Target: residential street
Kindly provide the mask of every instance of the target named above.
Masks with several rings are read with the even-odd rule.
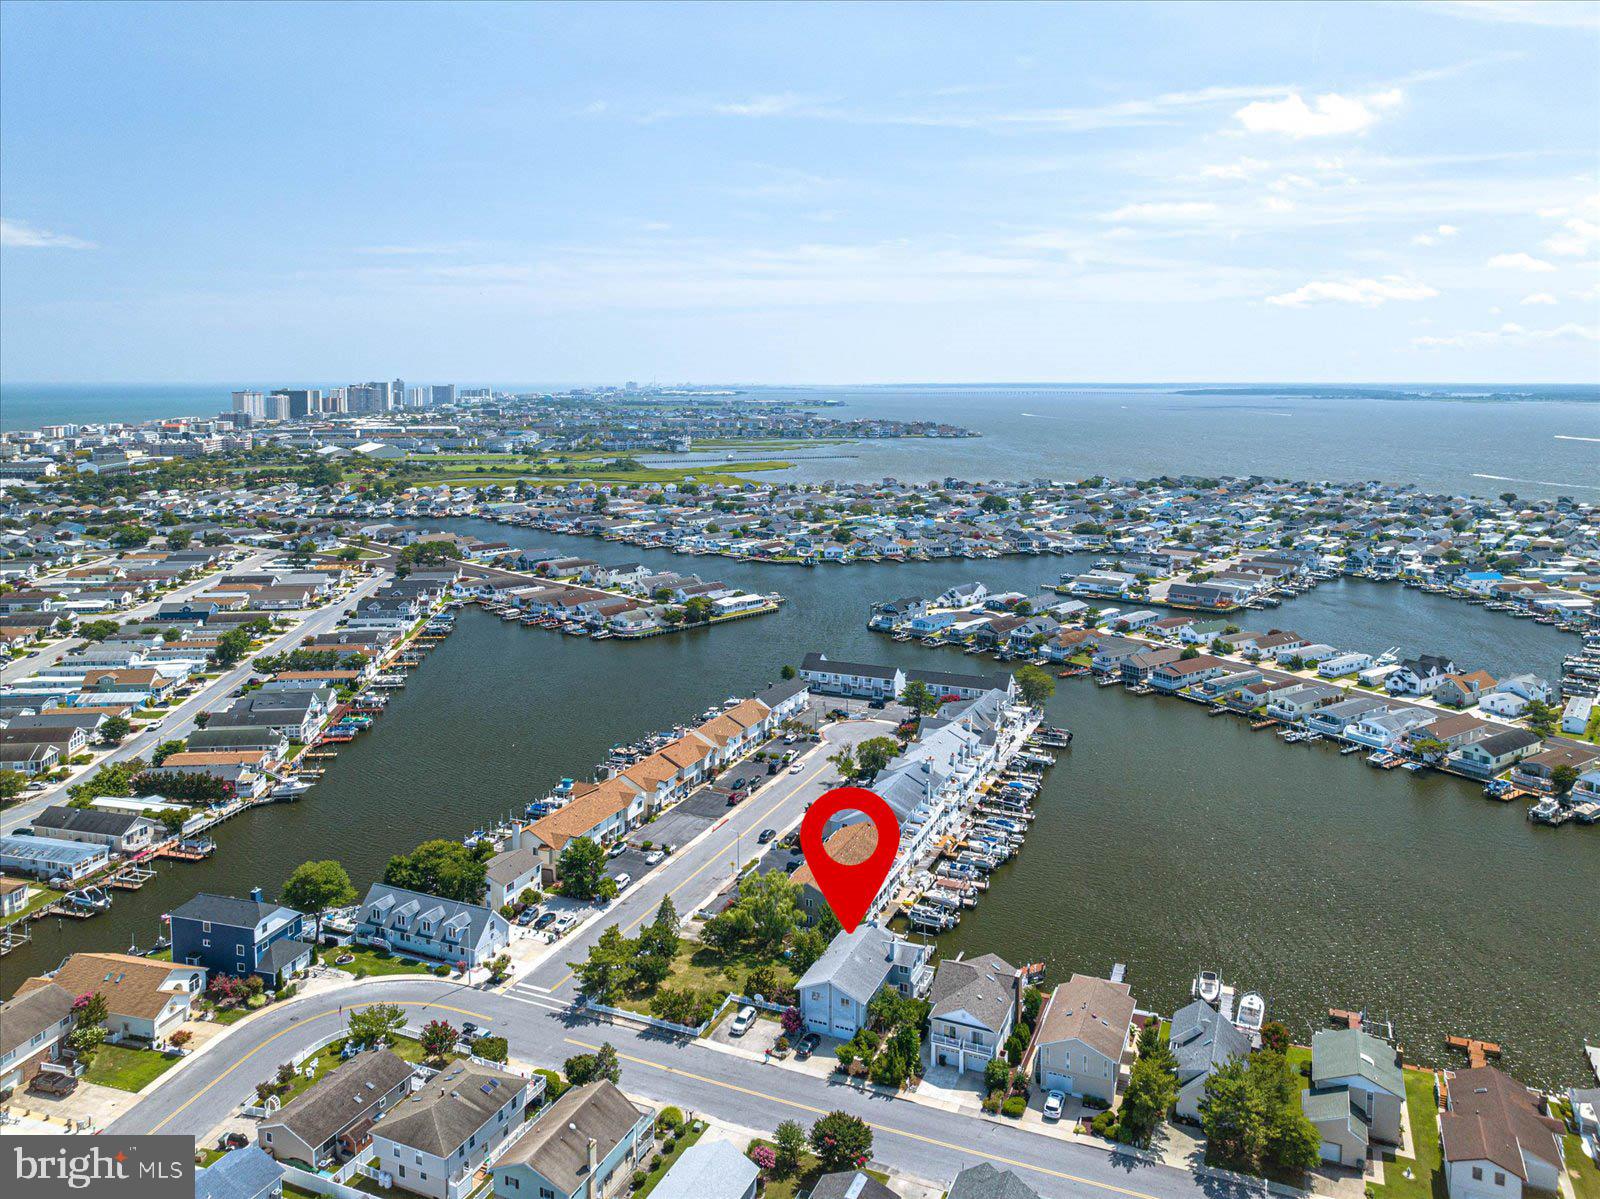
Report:
[[[195,728],[194,719],[201,711],[217,706],[252,673],[249,658],[171,710],[167,716],[121,743],[116,749],[86,769],[89,773],[108,763],[147,755],[163,741],[185,738]],[[360,601],[376,591],[387,576],[376,574],[361,581],[352,593],[310,614],[289,631],[273,639],[250,657],[287,651],[308,637],[328,631]],[[0,831],[8,833],[31,822],[32,818],[65,795],[66,788],[83,777],[85,771],[77,771],[71,779],[38,792],[5,809],[0,818]],[[181,592],[162,599],[162,603],[181,597]],[[121,617],[129,619],[137,609]]]
[[[437,1017],[457,1024],[470,1019],[509,1039],[513,1057],[557,1069],[566,1058],[610,1040],[622,1055],[624,1088],[656,1104],[672,1103],[745,1127],[770,1129],[786,1118],[808,1123],[829,1110],[845,1109],[869,1121],[877,1132],[874,1158],[893,1168],[933,1182],[947,1182],[961,1167],[983,1161],[1020,1171],[1047,1195],[1111,1192],[1139,1199],[1187,1199],[1193,1195],[1262,1194],[1264,1189],[1232,1184],[1039,1134],[1006,1122],[959,1113],[755,1061],[678,1036],[593,1019],[574,1009],[570,962],[579,959],[605,928],[616,923],[628,933],[650,918],[663,895],[670,893],[685,916],[717,891],[755,848],[754,836],[762,827],[788,828],[798,821],[807,803],[838,781],[827,755],[883,731],[889,722],[854,720],[829,727],[797,775],[782,774],[635,885],[608,910],[500,992],[426,978],[368,979],[270,1008],[233,1029],[155,1086],[137,1106],[108,1129],[116,1133],[182,1133],[203,1138],[295,1052],[340,1031],[351,1007],[380,1001],[401,1004],[414,1027]]]

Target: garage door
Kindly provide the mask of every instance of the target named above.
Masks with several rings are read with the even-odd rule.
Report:
[[[1046,1089],[1058,1090],[1069,1094],[1073,1092],[1073,1077],[1054,1071],[1045,1071],[1042,1075]]]
[[[1333,1142],[1322,1141],[1320,1147],[1321,1156],[1324,1161],[1334,1164],[1340,1164],[1342,1156],[1341,1146]]]

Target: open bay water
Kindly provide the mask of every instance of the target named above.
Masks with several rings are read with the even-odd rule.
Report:
[[[1519,805],[1492,804],[1464,780],[1375,770],[1322,746],[1291,746],[1194,705],[1061,680],[1047,719],[1073,728],[1075,741],[1049,773],[1026,847],[942,947],[946,953],[995,951],[1014,963],[1045,960],[1052,980],[1125,962],[1140,1005],[1170,1012],[1202,967],[1266,995],[1269,1017],[1284,1020],[1300,1041],[1325,1024],[1326,1007],[1366,1008],[1391,1018],[1413,1059],[1444,1062],[1443,1035],[1461,1032],[1501,1042],[1508,1070],[1545,1087],[1584,1080],[1580,1046],[1600,1033],[1600,955],[1593,952],[1592,898],[1600,879],[1600,841],[1593,830],[1531,826]],[[788,596],[779,614],[641,642],[591,641],[509,623],[469,608],[367,735],[341,751],[324,778],[300,803],[259,808],[217,829],[218,853],[204,864],[164,863],[143,891],[117,894],[113,911],[88,921],[48,920],[35,925],[35,944],[0,961],[6,991],[79,949],[149,945],[161,931],[159,916],[201,889],[240,895],[258,883],[271,893],[301,860],[339,857],[362,890],[390,856],[428,837],[461,835],[519,809],[564,776],[584,778],[614,743],[694,718],[705,708],[753,691],[814,649],[833,657],[1004,676],[997,663],[875,635],[864,628],[870,602],[981,578],[991,589],[1033,591],[1090,560],[1054,557],[806,568],[695,558],[466,520],[448,522],[459,532],[615,562],[633,560]],[[1354,648],[1446,651],[1498,674],[1526,668],[1551,676],[1575,641],[1546,627],[1405,589],[1346,579],[1241,621],[1249,627],[1286,627]]]

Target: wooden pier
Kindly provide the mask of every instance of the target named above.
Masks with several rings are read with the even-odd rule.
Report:
[[[1499,1058],[1502,1054],[1501,1046],[1497,1043],[1489,1042],[1463,1036],[1447,1035],[1444,1040],[1448,1049],[1466,1053],[1470,1068],[1480,1068],[1486,1065],[1490,1057]]]

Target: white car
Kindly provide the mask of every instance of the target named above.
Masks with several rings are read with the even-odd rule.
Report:
[[[631,877],[628,873],[624,872],[615,876],[615,880],[619,892],[626,889],[631,883]]]
[[[797,774],[802,772],[803,768],[803,763],[797,761],[789,767],[789,774]]]
[[[743,1036],[753,1024],[756,1018],[756,1008],[747,1005],[739,1009],[729,1026],[729,1035],[734,1037]]]
[[[1050,1090],[1046,1097],[1042,1114],[1045,1120],[1058,1120],[1063,1116],[1065,1101],[1065,1096],[1060,1090]]]
[[[665,859],[665,854],[659,850],[653,850],[645,855],[645,860],[646,864],[653,867]]]

